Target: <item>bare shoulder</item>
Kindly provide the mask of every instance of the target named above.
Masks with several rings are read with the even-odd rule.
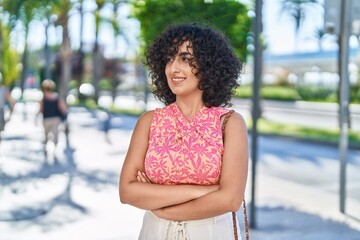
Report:
[[[242,115],[239,113],[235,111],[231,114],[231,116],[229,120],[230,122],[230,119],[234,119],[231,121],[236,121],[237,123],[246,125],[245,121]]]
[[[154,111],[155,110],[152,110],[148,111],[142,114],[139,118],[137,122],[136,127],[141,127],[141,128],[145,127],[150,128],[151,122],[153,117]]]
[[[239,113],[235,111],[229,116],[229,117],[227,121],[225,131],[230,133],[231,132],[246,131],[247,127],[246,128],[246,123],[242,115]]]
[[[143,121],[149,121],[151,122],[154,112],[154,110],[149,110],[151,111],[148,111],[144,113],[139,117],[139,122],[140,120]]]

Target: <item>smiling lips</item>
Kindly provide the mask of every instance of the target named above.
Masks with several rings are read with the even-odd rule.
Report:
[[[171,78],[173,84],[176,85],[177,85],[183,82],[185,79],[184,77],[175,77]]]

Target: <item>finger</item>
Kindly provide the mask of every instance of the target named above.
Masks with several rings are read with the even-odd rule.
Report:
[[[144,172],[142,172],[142,176],[145,178],[148,183],[152,183],[151,182],[147,176]]]
[[[140,180],[137,181],[144,183],[147,183],[146,177],[145,179],[144,176],[140,173],[142,172],[138,171],[138,176],[136,177]]]
[[[139,176],[135,177],[137,178],[137,181],[141,183],[142,182]]]

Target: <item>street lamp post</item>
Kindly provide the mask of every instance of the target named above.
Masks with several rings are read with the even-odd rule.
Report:
[[[339,122],[340,134],[339,143],[340,173],[339,196],[339,200],[340,212],[345,213],[346,187],[346,170],[348,146],[349,113],[349,89],[350,85],[348,68],[349,64],[349,39],[352,32],[352,23],[355,18],[360,18],[358,12],[359,2],[351,0],[343,0],[331,1],[327,0],[325,3],[325,30],[331,33],[337,34],[339,39],[339,55],[338,62],[340,82],[339,87]]]
[[[340,44],[339,52],[340,58],[339,64],[340,86],[339,92],[340,96],[339,100],[340,126],[340,138],[339,142],[340,164],[340,212],[345,213],[346,179],[346,166],[347,158],[348,138],[349,118],[348,120],[349,102],[349,75],[348,71],[349,59],[349,41],[351,26],[351,0],[343,0],[341,6],[340,34],[339,38]]]
[[[253,88],[252,111],[252,125],[251,138],[252,142],[251,147],[251,154],[252,164],[251,168],[252,172],[251,177],[251,194],[250,217],[250,228],[256,228],[256,206],[255,202],[256,180],[256,173],[258,141],[258,137],[257,122],[260,116],[260,91],[262,72],[262,46],[260,41],[260,37],[262,32],[262,10],[263,0],[255,0],[255,10],[254,33],[254,71]]]

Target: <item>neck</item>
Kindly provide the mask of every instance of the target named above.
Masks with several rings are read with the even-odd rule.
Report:
[[[191,120],[193,116],[201,110],[204,106],[204,104],[202,100],[193,101],[195,100],[190,101],[186,101],[178,99],[177,98],[176,103],[177,105],[180,110],[188,120]]]

